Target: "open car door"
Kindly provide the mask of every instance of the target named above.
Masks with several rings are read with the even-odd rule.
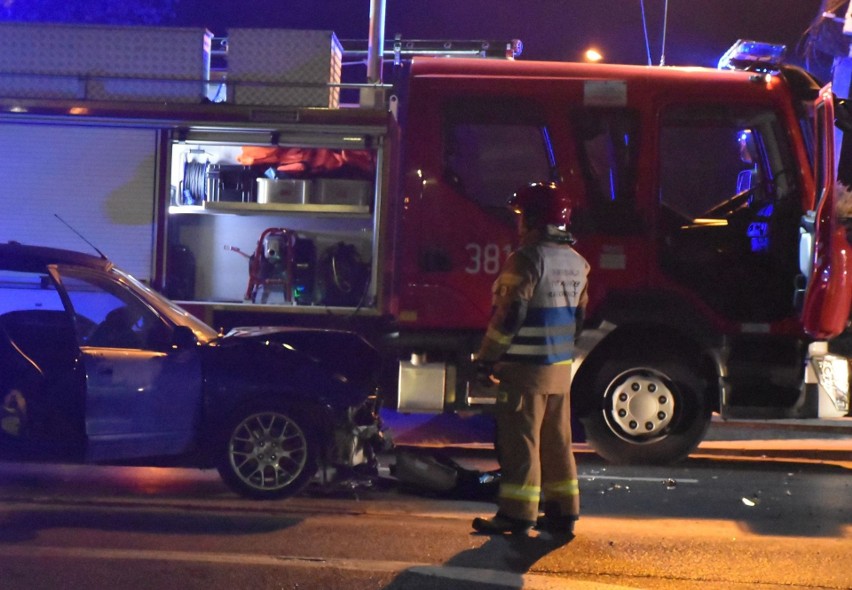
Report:
[[[843,332],[849,319],[852,300],[852,260],[845,230],[837,210],[837,196],[834,132],[835,111],[834,98],[830,84],[822,89],[815,105],[815,171],[817,192],[814,209],[807,212],[803,218],[800,230],[800,269],[807,282],[802,312],[802,318],[804,329],[808,335],[816,339],[831,339]]]

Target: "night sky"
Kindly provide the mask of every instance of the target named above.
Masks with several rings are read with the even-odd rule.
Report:
[[[506,40],[519,37],[524,43],[523,59],[578,60],[589,45],[597,45],[609,62],[648,64],[640,0],[387,0],[385,34],[388,39],[399,33],[405,38]],[[820,9],[821,0],[669,0],[665,65],[714,65],[719,57],[738,37],[786,43],[790,54]],[[369,28],[369,0],[181,0],[177,10],[179,25],[205,26],[218,35],[224,35],[229,27],[319,28],[335,31],[341,39],[366,39]],[[652,64],[660,61],[665,0],[644,0]]]

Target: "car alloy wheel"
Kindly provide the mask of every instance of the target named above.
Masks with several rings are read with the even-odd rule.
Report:
[[[227,448],[228,477],[226,481],[235,485],[241,493],[255,497],[278,497],[295,493],[314,473],[306,473],[313,460],[308,435],[291,416],[278,411],[268,410],[249,414],[239,421],[231,431]]]

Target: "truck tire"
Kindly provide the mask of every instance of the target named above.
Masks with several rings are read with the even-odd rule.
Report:
[[[220,444],[220,454],[217,469],[224,482],[233,490],[243,496],[258,500],[278,499],[293,496],[304,488],[317,471],[318,444],[310,422],[299,414],[281,406],[269,404],[249,406],[234,414],[223,433]]]
[[[592,408],[582,419],[587,441],[598,454],[611,463],[626,464],[669,464],[684,459],[702,440],[709,425],[712,411],[695,370],[675,361],[652,357],[632,360],[616,358],[605,360],[598,369],[592,383]]]

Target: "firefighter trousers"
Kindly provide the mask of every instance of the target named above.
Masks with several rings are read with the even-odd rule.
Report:
[[[580,508],[577,469],[571,445],[570,395],[564,394],[543,394],[505,393],[501,391],[497,405],[497,451],[501,474],[498,496],[498,513],[512,518],[534,522],[538,517],[540,504],[545,507],[548,516],[578,517]]]

